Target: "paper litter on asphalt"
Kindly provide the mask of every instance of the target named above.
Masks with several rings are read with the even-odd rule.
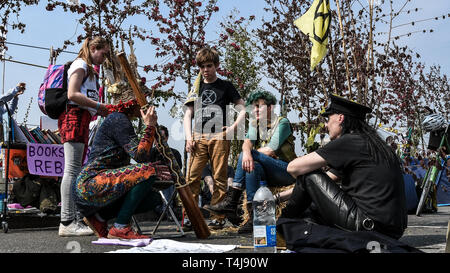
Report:
[[[120,245],[124,246],[141,247],[146,246],[150,244],[152,240],[151,238],[147,239],[130,239],[132,240],[116,239],[100,238],[96,241],[91,242],[94,244],[101,245]]]
[[[156,239],[158,240],[153,240],[150,244],[144,247],[134,247],[130,249],[124,249],[107,252],[110,253],[221,253],[225,252],[230,251],[240,246],[238,245],[223,245],[211,244],[193,243],[189,243],[179,242],[174,240],[164,239]]]

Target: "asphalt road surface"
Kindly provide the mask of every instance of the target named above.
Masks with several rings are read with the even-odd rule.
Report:
[[[19,228],[15,229],[12,221],[7,233],[0,232],[0,253],[68,253],[72,252],[91,253],[103,253],[123,249],[131,248],[127,246],[97,245],[91,242],[97,240],[96,236],[75,237],[58,237],[56,227],[38,228]],[[445,253],[447,227],[450,219],[450,207],[439,207],[438,212],[430,214],[423,214],[419,217],[412,215],[408,215],[408,227],[400,241],[404,242],[427,253]],[[187,232],[182,236],[177,230],[174,222],[164,221],[158,229],[153,238],[157,239],[161,238],[170,239],[182,242],[189,242],[226,245],[231,244],[247,247],[252,245],[252,234],[240,235],[232,227],[227,225],[225,230],[218,231],[214,231],[208,239],[203,240],[197,239],[193,231]],[[144,218],[139,220],[139,224],[144,234],[151,234],[157,221],[149,221]],[[250,248],[237,248],[230,253],[251,253],[254,251]]]

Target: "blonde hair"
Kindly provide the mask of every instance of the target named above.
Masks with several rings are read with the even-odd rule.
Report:
[[[91,53],[90,48],[93,47],[98,50],[106,47],[109,46],[108,40],[107,39],[102,37],[96,36],[97,37],[89,38],[89,37],[85,39],[79,52],[77,58],[81,58],[82,59],[87,63],[88,67],[88,75],[91,79],[95,76],[94,75],[95,72],[92,64]]]
[[[218,65],[220,60],[219,59],[219,55],[218,51],[213,48],[203,48],[197,53],[196,58],[196,62],[197,66],[200,66],[204,64],[204,63],[211,62],[215,64],[216,65]]]

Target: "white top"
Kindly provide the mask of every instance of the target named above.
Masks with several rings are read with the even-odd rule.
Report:
[[[96,78],[95,76],[92,80],[90,77],[87,77],[83,84],[82,84],[79,91],[87,97],[95,101],[99,101],[99,93],[97,89],[97,85]],[[68,85],[71,76],[73,72],[74,72],[78,69],[81,68],[85,71],[85,75],[87,75],[88,71],[88,66],[86,62],[82,59],[78,57],[71,65],[68,71]],[[91,114],[93,116],[97,113],[96,109],[84,106],[79,107],[88,110]],[[77,105],[78,104],[74,102],[69,100],[68,103],[73,105]]]

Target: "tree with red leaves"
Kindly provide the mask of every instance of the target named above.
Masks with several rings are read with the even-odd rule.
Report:
[[[26,25],[19,20],[21,8],[25,6],[37,5],[39,1],[37,0],[16,0],[14,1],[0,1],[0,13],[2,14],[1,18],[0,33],[0,52],[7,48],[5,44],[6,40],[6,36],[8,32],[7,26],[10,26],[12,30],[19,30],[22,34],[25,31]],[[12,16],[16,16],[16,21],[12,22],[9,21]]]
[[[241,17],[237,18],[238,11],[234,10],[220,23],[221,29],[219,36],[220,38],[217,46],[221,52],[222,58],[220,75],[225,77],[232,82],[244,100],[248,94],[258,88],[262,78],[260,66],[257,61],[258,53],[257,44],[250,28],[250,23],[254,21],[254,15],[247,18]]]
[[[171,113],[177,112],[176,102],[183,102],[188,92],[192,88],[193,82],[198,73],[195,61],[196,53],[202,48],[207,46],[205,34],[205,28],[210,20],[213,13],[218,12],[219,8],[216,4],[218,0],[207,0],[203,1],[187,0],[163,0],[161,1],[148,1],[143,5],[147,10],[145,14],[149,20],[155,23],[159,33],[145,36],[155,48],[155,58],[160,61],[155,64],[148,64],[144,67],[144,71],[155,74],[156,81],[151,87],[152,90],[160,90],[164,94],[166,98],[173,97],[177,99],[172,109]],[[184,90],[177,94],[174,90],[176,79],[182,79],[188,87]],[[186,170],[187,160],[187,156],[186,149],[184,149],[184,170]],[[166,91],[162,90],[169,85]]]
[[[304,13],[311,6],[312,0],[266,0],[267,6],[266,11],[271,15],[258,32],[261,43],[262,56],[266,63],[266,70],[269,77],[269,83],[285,97],[288,108],[297,112],[301,121],[299,128],[306,135],[320,123],[319,110],[330,93],[335,93],[371,107],[373,111],[369,121],[376,127],[380,122],[391,127],[410,127],[420,123],[423,106],[433,105],[434,110],[439,110],[448,120],[448,95],[441,90],[448,90],[448,79],[433,67],[427,75],[424,64],[419,61],[419,56],[406,46],[400,46],[398,39],[403,35],[392,35],[393,25],[400,15],[417,12],[417,9],[406,10],[410,1],[405,0],[394,8],[393,0],[376,4],[373,0],[362,3],[349,0],[338,0],[334,3],[340,8],[332,9],[329,37],[328,52],[324,59],[313,72],[308,69],[311,44],[308,37],[293,27],[293,21]],[[387,28],[388,32],[378,31],[380,27]],[[431,97],[441,97],[431,102]],[[387,9],[390,13],[382,13]]]
[[[258,52],[257,44],[253,32],[250,28],[250,24],[254,21],[255,17],[251,16],[248,18],[238,17],[239,11],[233,10],[229,15],[225,17],[223,22],[220,23],[221,29],[219,36],[220,38],[217,46],[221,52],[222,58],[221,66],[218,72],[221,76],[225,77],[232,82],[244,100],[247,98],[250,93],[260,87],[262,76],[261,65],[257,62]],[[239,154],[240,154],[243,141],[236,139],[231,140],[230,155],[230,161],[232,166],[236,165]]]
[[[162,89],[166,86],[172,84],[168,87],[166,92],[179,98],[185,97],[190,89],[197,74],[197,69],[195,63],[195,57],[198,50],[207,45],[205,35],[205,28],[211,18],[212,14],[220,9],[216,6],[217,0],[197,1],[193,0],[165,0],[161,1],[147,1],[143,6],[148,10],[144,13],[150,21],[155,22],[158,32],[145,37],[155,49],[155,56],[158,61],[156,64],[149,64],[144,67],[145,72],[150,72],[156,75],[156,81],[151,87],[151,89]],[[174,90],[175,81],[180,78],[187,84],[187,89],[176,95]]]
[[[319,123],[318,115],[326,92],[328,92],[331,86],[322,84],[324,80],[323,72],[310,71],[310,45],[309,38],[301,33],[293,23],[297,18],[308,9],[310,5],[309,1],[287,0],[266,0],[266,6],[265,10],[270,16],[263,20],[262,25],[257,31],[257,35],[260,41],[260,48],[269,85],[280,93],[280,104],[287,112],[294,110],[303,122],[294,127],[301,131],[300,138],[301,142],[304,143],[304,135],[308,135]]]
[[[57,50],[58,52],[64,50],[69,45],[80,44],[87,37],[91,37],[97,35],[107,38],[112,41],[129,40],[131,39],[130,34],[138,33],[138,27],[136,26],[124,25],[124,21],[132,16],[143,14],[144,7],[139,3],[142,1],[130,0],[92,0],[92,4],[79,3],[75,1],[71,3],[52,0],[48,0],[46,8],[50,12],[55,10],[57,7],[61,7],[64,12],[71,12],[79,15],[78,23],[83,26],[84,32],[76,37],[76,41],[65,40],[63,47]],[[116,43],[116,48],[120,47]]]

